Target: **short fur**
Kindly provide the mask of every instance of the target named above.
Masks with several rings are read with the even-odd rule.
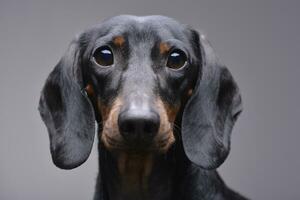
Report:
[[[77,167],[86,161],[91,151],[97,124],[99,137],[99,172],[94,200],[209,200],[241,200],[245,198],[228,188],[217,173],[216,168],[220,166],[229,154],[231,130],[242,109],[241,98],[237,85],[228,69],[220,63],[206,38],[188,26],[181,24],[170,18],[162,16],[148,16],[144,17],[128,16],[118,16],[107,20],[79,34],[71,43],[66,53],[50,74],[41,93],[39,108],[42,118],[48,129],[52,158],[55,165],[64,169],[71,169]],[[137,111],[140,117],[146,113],[155,114],[160,121],[158,131],[153,135],[146,135],[145,132],[129,133],[137,142],[128,142],[120,126],[120,117],[134,106],[138,108]],[[94,51],[103,44],[109,46],[114,54],[114,64],[109,67],[98,66],[92,59]],[[176,70],[165,67],[169,53],[175,48],[180,49],[186,53],[187,61],[184,67]]]

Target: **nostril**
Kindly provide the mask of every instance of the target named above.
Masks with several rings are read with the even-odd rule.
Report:
[[[160,123],[160,119],[158,114],[154,112],[143,112],[135,110],[128,110],[121,113],[120,114],[118,120],[119,130],[121,135],[126,139],[131,141],[139,139],[146,140],[152,139],[155,136],[159,129]]]
[[[149,118],[144,121],[144,126],[143,128],[144,132],[150,134],[154,134],[158,132],[159,127],[160,123],[160,119],[158,115],[159,114],[153,113],[152,114]]]
[[[119,127],[121,131],[126,133],[131,132],[134,130],[134,126],[133,122],[129,120],[124,120],[126,121],[121,122]]]

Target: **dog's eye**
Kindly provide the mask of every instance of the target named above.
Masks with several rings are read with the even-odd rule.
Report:
[[[187,60],[187,56],[186,55],[183,51],[179,49],[174,49],[176,50],[171,51],[168,57],[167,63],[166,66],[173,69],[178,69],[184,66]]]
[[[108,46],[105,46],[101,47],[97,49],[96,50],[93,55],[94,60],[98,65],[105,66],[109,66],[113,64],[114,63],[114,59],[112,51]]]

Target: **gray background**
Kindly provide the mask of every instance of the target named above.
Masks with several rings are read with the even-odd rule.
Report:
[[[88,0],[84,1],[32,0],[12,0],[6,1],[0,0],[0,7],[0,137],[0,200],[43,199],[92,199],[97,171],[97,153],[95,149],[87,162],[77,169],[70,171],[60,170],[53,165],[50,156],[48,136],[45,127],[38,114],[37,107],[40,90],[48,74],[64,52],[75,34],[105,18],[120,14],[134,14],[138,15],[159,14],[168,15],[202,30],[208,37],[223,63],[227,64],[241,88],[244,102],[244,110],[234,129],[232,137],[232,150],[229,157],[219,170],[228,185],[252,199],[300,199],[299,149],[300,99],[299,89],[300,85],[299,76],[300,29],[299,25],[300,15],[300,2],[288,0],[284,1],[258,0],[245,1],[215,0],[175,0],[171,1],[153,0],[137,0],[105,1]]]

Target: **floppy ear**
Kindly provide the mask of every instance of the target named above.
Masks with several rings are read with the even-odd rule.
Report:
[[[54,164],[59,167],[65,169],[72,169],[82,164],[88,157],[91,151],[94,138],[95,128],[95,118],[92,105],[83,89],[79,56],[79,47],[77,39],[72,41],[66,53],[55,67],[48,77],[41,93],[39,104],[39,110],[42,118],[47,127],[50,140],[50,148]]]
[[[237,85],[228,69],[224,66],[220,64],[209,42],[202,36],[200,37],[201,59],[202,65],[199,70],[198,79],[193,94],[187,103],[183,113],[182,124],[182,136],[184,149],[187,156],[193,163],[205,169],[214,169],[220,166],[228,156],[230,149],[230,137],[233,126],[239,114],[242,110],[241,97]]]

